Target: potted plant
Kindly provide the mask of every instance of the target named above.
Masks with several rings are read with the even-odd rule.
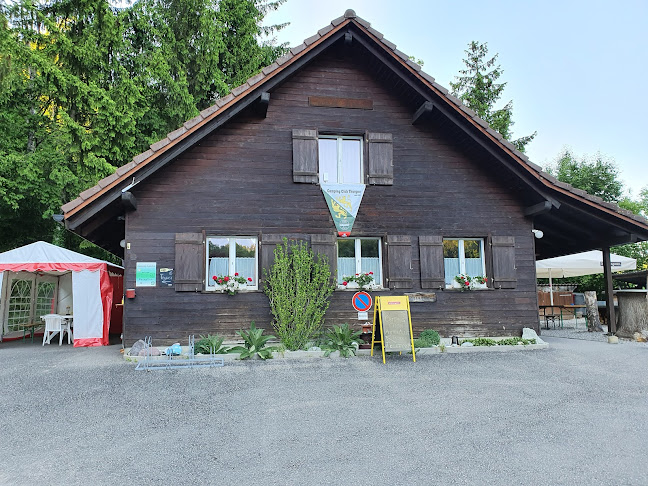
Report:
[[[238,290],[245,289],[247,286],[248,282],[252,282],[251,278],[247,278],[242,277],[237,273],[233,276],[224,276],[216,275],[212,277],[215,283],[215,287],[223,293],[227,293],[230,295],[235,295]]]
[[[466,274],[459,274],[454,277],[453,284],[453,288],[457,288],[463,290],[471,290],[471,277]]]
[[[373,272],[368,272],[347,276],[343,276],[343,280],[342,285],[344,288],[355,289],[359,288],[364,289],[369,289],[374,287],[373,282],[374,281]]]
[[[483,289],[487,288],[487,281],[488,281],[487,277],[483,276],[475,276],[477,277],[472,277],[471,282],[471,288],[474,289]]]

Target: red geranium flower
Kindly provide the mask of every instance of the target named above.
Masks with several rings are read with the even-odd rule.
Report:
[[[348,284],[347,280],[346,282],[345,280],[342,284],[343,286],[347,286]]]
[[[217,276],[213,276],[212,278],[215,282],[217,280]]]
[[[373,272],[369,272],[369,275],[373,275]]]
[[[224,281],[227,282],[229,281],[229,277],[227,275],[225,278],[224,276]]]
[[[235,276],[239,276],[239,273],[237,272],[236,271]]]
[[[248,277],[247,281],[248,280],[250,282],[252,282],[252,278]]]

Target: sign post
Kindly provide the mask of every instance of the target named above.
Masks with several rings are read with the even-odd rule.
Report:
[[[374,308],[374,314],[372,334],[371,356],[373,356],[374,343],[381,343],[383,363],[385,364],[385,352],[392,352],[396,351],[401,352],[411,350],[414,363],[415,361],[415,352],[410,311],[409,300],[407,296],[377,296]],[[376,324],[377,320],[380,331],[381,341],[376,340]]]

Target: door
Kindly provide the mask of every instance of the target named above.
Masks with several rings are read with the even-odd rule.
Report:
[[[5,324],[5,333],[21,330],[20,325],[26,323],[40,320],[40,316],[56,312],[56,301],[58,278],[54,276],[32,274],[25,272],[19,272],[11,276],[9,280],[8,297]]]

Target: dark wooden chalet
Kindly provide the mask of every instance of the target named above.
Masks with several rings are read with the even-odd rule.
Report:
[[[274,247],[285,237],[303,240],[328,257],[335,272],[374,271],[382,292],[397,294],[421,292],[436,295],[436,300],[411,304],[415,334],[428,327],[445,335],[519,335],[523,327],[538,329],[535,259],[648,239],[648,221],[552,178],[517,150],[354,12],[348,11],[296,48],[140,155],[63,207],[66,227],[125,259],[125,288],[134,288],[136,296],[125,300],[124,337],[126,346],[148,334],[161,343],[184,340],[189,333],[230,335],[254,321],[263,328],[270,325],[269,301],[263,292],[263,269],[271,265]],[[340,239],[319,183],[362,183],[367,185],[350,238]],[[358,322],[348,290],[334,292],[326,323]],[[231,296],[214,291],[212,276],[235,272],[252,279],[248,289]],[[461,271],[489,277],[487,290],[463,292],[451,288],[453,276]],[[155,287],[136,286],[136,263],[155,262]],[[163,268],[173,269],[173,285],[163,285],[158,272]],[[533,230],[542,230],[544,237],[536,240]]]

